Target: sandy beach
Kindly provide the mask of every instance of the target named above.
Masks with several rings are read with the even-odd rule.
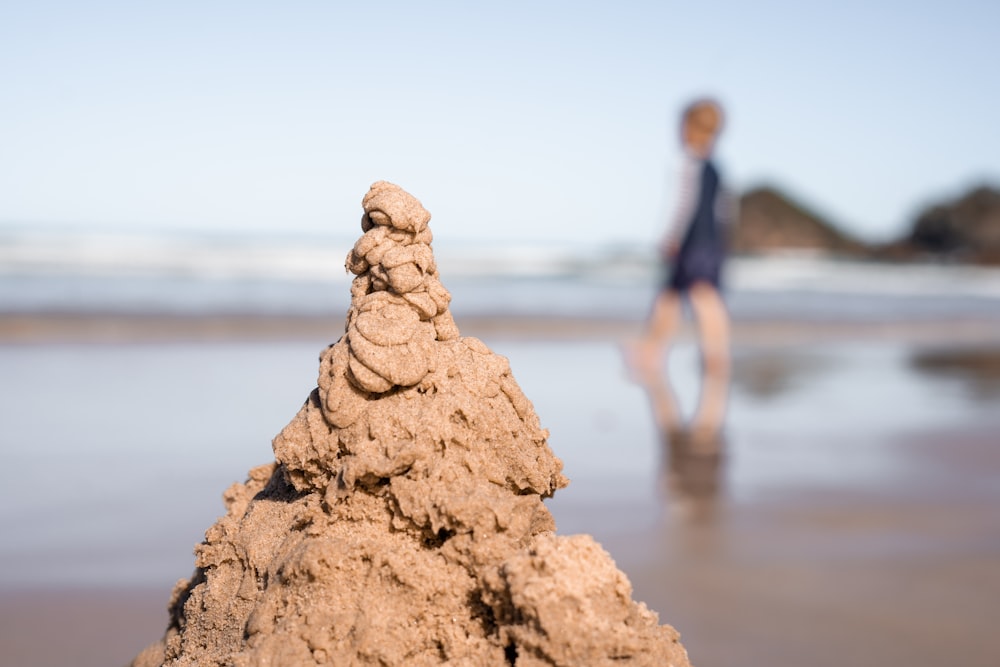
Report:
[[[113,312],[103,313],[0,313],[0,344],[121,343],[328,341],[332,333],[343,329],[343,317],[327,315],[270,315],[262,314],[174,315]],[[733,337],[736,344],[769,346],[883,340],[909,344],[990,345],[1000,337],[1000,321],[995,317],[958,317],[906,320],[871,318],[847,321],[832,319],[820,320],[753,318],[736,320],[733,324]],[[456,318],[464,334],[486,339],[547,341],[560,340],[622,341],[638,335],[643,323],[635,318],[520,315],[509,316],[465,315]],[[680,338],[689,339],[695,334],[689,321],[681,326]]]
[[[515,376],[551,434],[550,446],[564,461],[572,484],[547,502],[561,534],[593,533],[632,581],[635,595],[678,629],[695,665],[994,665],[1000,655],[990,624],[1000,598],[996,575],[1000,562],[1000,495],[999,336],[990,322],[834,327],[805,322],[737,322],[726,437],[717,455],[678,463],[652,421],[648,396],[625,376],[618,345],[637,327],[633,321],[483,320],[458,323],[510,360]],[[11,537],[0,550],[0,652],[4,663],[26,666],[124,664],[163,632],[170,587],[191,571],[191,548],[221,509],[221,490],[270,457],[270,442],[315,377],[315,353],[336,336],[337,324],[323,319],[289,321],[139,318],[128,319],[3,318],[0,354],[5,369],[4,449],[19,475],[3,492],[2,529]],[[697,355],[688,335],[679,344],[665,373],[687,412],[697,399]],[[56,386],[72,395],[53,421],[51,408],[38,400]],[[199,439],[184,435],[197,423]]]
[[[1000,111],[994,77],[1000,4],[812,8],[588,3],[566,6],[303,3],[293,9],[211,5],[8,5],[0,8],[6,106],[0,144],[0,445],[7,474],[0,488],[0,667],[624,667],[1000,667],[1000,319],[1000,136],[985,120]]]

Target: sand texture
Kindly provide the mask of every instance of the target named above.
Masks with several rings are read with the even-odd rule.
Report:
[[[477,339],[461,336],[449,312],[450,295],[440,282],[430,244],[429,214],[417,200],[393,184],[378,181],[363,199],[362,235],[346,260],[355,277],[344,336],[321,354],[318,386],[274,441],[275,462],[251,470],[245,484],[235,484],[224,493],[227,511],[196,548],[196,569],[191,579],[177,584],[170,605],[170,622],[164,637],[134,659],[133,666],[420,665],[690,665],[676,631],[631,597],[631,584],[600,545],[588,535],[559,536],[543,500],[567,484],[532,405],[517,385],[507,361]]]

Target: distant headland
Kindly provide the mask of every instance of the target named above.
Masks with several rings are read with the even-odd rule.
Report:
[[[867,243],[845,232],[836,224],[796,202],[776,188],[768,186],[751,189],[740,196],[740,213],[731,238],[734,253],[755,255],[792,251],[805,251],[851,258],[891,261],[939,261],[994,265],[1000,265],[1000,189],[989,184],[972,188],[955,199],[936,202],[922,210],[899,238],[883,243]]]

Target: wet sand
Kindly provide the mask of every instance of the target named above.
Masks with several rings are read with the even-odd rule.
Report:
[[[247,314],[189,315],[165,315],[157,313],[15,313],[0,313],[0,344],[103,343],[113,344],[163,342],[328,340],[332,331],[340,331],[343,326],[343,315],[296,315],[282,316]],[[739,319],[732,324],[735,343],[768,345],[879,339],[905,343],[989,344],[1000,340],[1000,320],[990,317],[939,319],[841,321],[826,319]],[[641,331],[642,321],[626,318],[455,315],[464,335],[486,339],[547,340],[620,340],[635,336]],[[694,330],[689,322],[682,327],[681,335],[690,337]]]
[[[102,588],[8,589],[0,593],[0,660],[4,665],[30,667],[79,665],[91,667],[125,665],[154,638],[163,632],[166,622],[165,602],[170,592],[169,588],[147,588],[119,589]]]
[[[917,481],[848,493],[792,491],[756,504],[727,503],[712,521],[689,521],[672,516],[657,530],[607,541],[642,598],[676,622],[696,663],[705,666],[754,665],[997,665],[1000,653],[993,623],[1000,606],[1000,520],[996,482],[1000,464],[997,431],[958,429],[929,434],[905,444],[923,469]]]
[[[635,594],[679,630],[696,666],[776,665],[994,665],[1000,663],[1000,647],[991,624],[1000,604],[1000,416],[994,414],[1000,391],[996,368],[1000,338],[988,328],[950,329],[946,322],[889,331],[882,325],[833,331],[813,325],[738,324],[732,408],[720,454],[678,466],[657,436],[642,390],[626,383],[615,363],[614,340],[634,329],[634,323],[611,322],[581,331],[580,322],[541,321],[509,333],[485,320],[479,325],[460,322],[464,333],[481,336],[500,353],[509,355],[516,376],[552,435],[552,448],[565,459],[572,484],[549,502],[561,533],[590,532],[608,549],[635,586]],[[9,553],[1,558],[7,572],[0,594],[0,663],[25,666],[123,664],[163,631],[171,581],[159,579],[143,585],[141,571],[117,587],[96,576],[77,584],[66,583],[65,560],[35,566]],[[565,405],[574,395],[561,395],[559,385],[580,382],[567,368],[578,358],[588,358],[591,372],[603,373],[609,394],[604,405]],[[692,354],[687,348],[678,360],[678,393],[689,393]],[[825,354],[845,341],[881,341],[876,347]],[[916,388],[901,398],[890,374],[899,372]],[[13,511],[30,514],[33,495],[22,490]],[[637,474],[638,463],[619,471],[616,457],[637,459],[649,469]],[[542,360],[570,374],[555,378]],[[223,489],[212,481],[207,496],[217,498]],[[678,471],[687,471],[689,485],[678,485]],[[246,468],[235,462],[230,475],[240,477]],[[16,526],[9,507],[3,527]],[[156,354],[157,346],[147,343],[142,355]],[[6,338],[11,355],[21,342]],[[166,547],[155,537],[148,552]],[[852,386],[861,403],[847,401]],[[208,526],[199,516],[194,530]],[[896,354],[894,365],[878,366]],[[191,542],[178,548],[190,554]]]

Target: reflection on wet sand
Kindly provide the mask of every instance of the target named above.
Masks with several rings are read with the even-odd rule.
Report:
[[[644,373],[637,378],[647,394],[661,443],[661,478],[662,489],[671,505],[696,522],[710,521],[716,515],[720,486],[720,476],[725,452],[724,421],[729,380],[728,371],[722,367],[704,370],[701,380],[701,395],[697,409],[690,423],[684,420],[667,374],[658,372]]]
[[[912,368],[928,376],[941,379],[953,379],[959,381],[967,390],[970,397],[979,400],[994,400],[1000,396],[1000,348],[945,348],[943,349],[925,349],[915,351],[909,360]]]
[[[732,383],[734,390],[743,392],[758,399],[766,400],[779,398],[803,388],[804,384],[826,370],[830,362],[814,354],[796,353],[785,350],[760,350],[751,355],[735,356],[733,360],[732,375]]]

